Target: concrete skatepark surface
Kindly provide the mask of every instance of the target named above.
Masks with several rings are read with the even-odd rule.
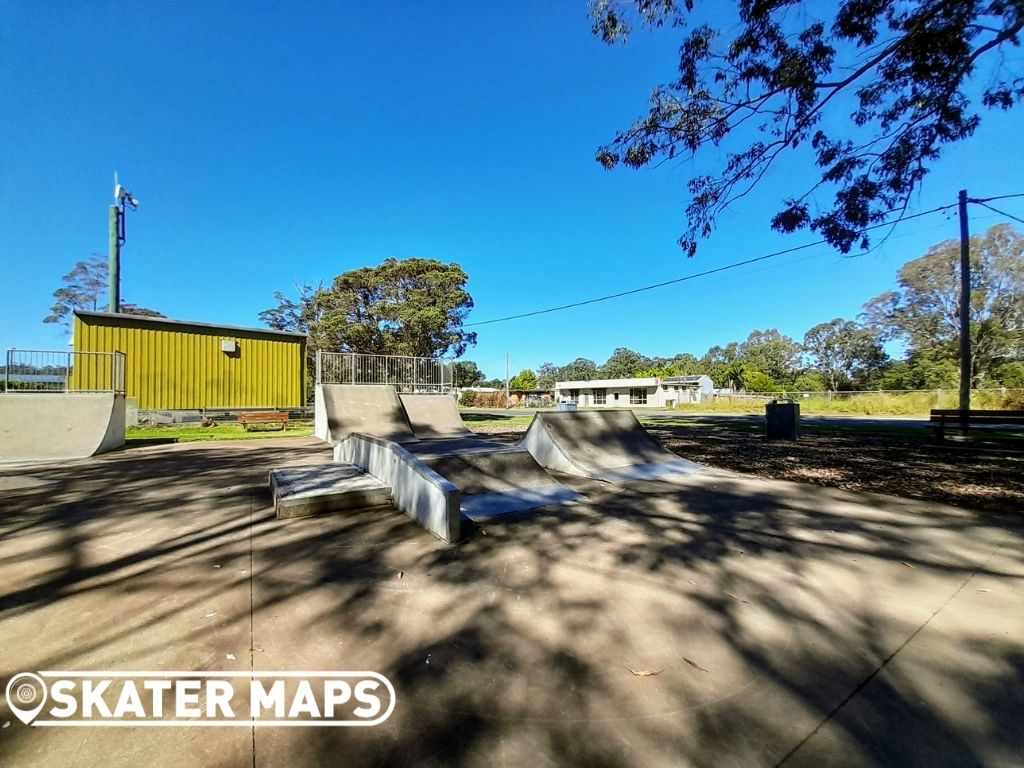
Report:
[[[1024,565],[1024,534],[1018,517],[982,516],[940,505],[746,477],[690,475],[674,483],[638,482],[622,487],[578,477],[559,478],[585,497],[575,504],[481,522],[459,547],[447,547],[392,510],[365,510],[291,521],[275,520],[266,486],[268,468],[331,462],[331,450],[310,437],[138,448],[60,465],[0,469],[3,504],[0,525],[2,675],[43,669],[376,670],[393,682],[399,702],[390,720],[376,728],[26,728],[1,704],[0,764],[15,766],[495,766],[1019,766],[1024,749]]]
[[[0,395],[0,464],[8,462],[71,459],[84,458],[116,449],[125,444],[125,396],[112,393],[11,392]]]

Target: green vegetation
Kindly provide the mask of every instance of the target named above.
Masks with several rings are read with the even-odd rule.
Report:
[[[791,396],[800,405],[801,415],[860,415],[864,416],[885,415],[904,415],[927,416],[932,408],[958,408],[958,392],[951,390],[943,391],[889,392],[864,392],[836,394],[815,394],[810,397]],[[683,405],[674,409],[684,413],[711,413],[764,414],[764,402],[724,396],[719,396],[712,402],[695,405]],[[1024,408],[1024,394],[1017,392],[1002,393],[997,390],[972,392],[972,409],[1015,409]]]
[[[107,259],[95,253],[87,260],[77,262],[69,273],[62,277],[63,286],[53,292],[54,301],[49,314],[44,318],[43,323],[62,325],[66,333],[70,333],[73,316],[76,310],[95,311],[102,306],[100,298],[107,290],[109,279],[109,269]],[[127,314],[161,318],[166,316],[156,311],[123,301],[120,304],[120,312]]]
[[[476,343],[476,333],[463,330],[463,324],[474,303],[465,286],[469,278],[458,264],[420,258],[400,259],[389,258],[378,266],[355,269],[337,276],[329,287],[306,285],[300,288],[298,300],[292,300],[281,291],[274,293],[279,305],[259,313],[260,321],[277,330],[308,333],[308,349],[311,356],[318,350],[429,357],[461,356],[468,346]]]
[[[233,423],[219,423],[211,427],[205,427],[200,424],[180,424],[165,426],[127,427],[126,432],[126,439],[129,445],[134,441],[169,441],[174,440],[182,442],[224,440],[238,440],[264,438],[312,436],[314,427],[308,422],[298,422],[290,423],[285,431],[275,427],[251,427],[248,431],[240,425]]]

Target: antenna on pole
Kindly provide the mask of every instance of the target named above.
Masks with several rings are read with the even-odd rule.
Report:
[[[120,258],[121,248],[125,241],[126,208],[137,209],[139,202],[132,194],[119,183],[118,174],[115,169],[114,174],[114,204],[109,207],[109,244],[110,248],[109,263],[109,311],[113,313],[120,313]]]

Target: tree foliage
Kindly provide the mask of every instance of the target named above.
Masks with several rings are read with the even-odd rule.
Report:
[[[479,386],[481,382],[485,380],[485,375],[478,367],[476,362],[469,360],[454,362],[454,374],[455,386],[460,388]]]
[[[628,348],[621,347],[614,350],[612,354],[600,370],[600,377],[610,379],[635,377],[640,373],[652,366],[653,361],[649,358]]]
[[[934,246],[923,256],[904,265],[897,274],[898,290],[879,295],[865,305],[864,319],[885,338],[902,341],[907,347],[910,360],[922,365],[952,369],[959,364],[959,241],[949,240]],[[972,237],[970,243],[971,279],[970,331],[972,347],[972,383],[976,386],[987,380],[997,380],[1000,365],[1024,357],[1024,237],[1007,225],[995,225],[982,236]]]
[[[509,388],[513,390],[534,390],[538,388],[538,379],[536,373],[530,369],[523,369],[514,377],[509,381]]]
[[[60,324],[68,333],[75,310],[96,311],[104,307],[105,297],[109,282],[109,271],[107,259],[98,254],[93,254],[86,260],[77,262],[69,272],[62,277],[63,286],[53,292],[54,303],[43,322],[49,324]],[[160,312],[128,302],[122,302],[120,307],[121,313],[150,317],[165,317]]]
[[[851,388],[866,380],[883,366],[887,358],[877,332],[859,325],[852,321],[837,318],[815,326],[804,335],[803,347],[813,370],[821,374],[828,389],[834,391]]]
[[[716,175],[695,175],[689,182],[688,226],[678,242],[691,257],[699,239],[710,235],[719,214],[761,182],[783,154],[805,151],[816,167],[815,178],[787,195],[770,226],[783,233],[810,228],[843,253],[870,245],[866,228],[904,209],[945,146],[970,138],[980,123],[979,106],[967,95],[973,82],[983,76],[980,107],[1010,109],[1024,96],[1024,79],[1004,50],[1017,44],[1024,21],[1024,5],[1018,0],[844,0],[806,5],[795,0],[736,0],[737,24],[717,5],[712,12],[721,30],[703,22],[687,30],[679,50],[678,70],[673,79],[654,88],[648,113],[597,151],[597,160],[608,169],[621,164],[634,168],[702,152],[725,159]],[[690,0],[590,0],[595,34],[610,44],[626,38],[632,26],[687,28],[696,3]]]
[[[424,357],[461,356],[469,346],[476,343],[476,334],[463,329],[463,324],[474,302],[465,288],[468,277],[458,264],[447,264],[431,259],[416,258],[401,260],[390,258],[378,266],[356,269],[337,276],[328,288],[303,286],[296,302],[279,292],[274,295],[279,305],[259,313],[261,321],[280,330],[293,330],[308,333],[310,351],[321,350]]]

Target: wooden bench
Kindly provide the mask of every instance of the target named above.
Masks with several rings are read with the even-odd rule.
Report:
[[[946,429],[962,430],[987,430],[1005,432],[1024,432],[1024,410],[970,410],[966,412],[966,420],[959,409],[932,409],[928,427],[936,431],[936,438],[941,443],[944,439]]]
[[[237,422],[242,425],[245,430],[249,432],[249,427],[254,424],[269,424],[276,423],[280,424],[281,430],[285,429],[289,421],[289,414],[284,412],[246,412],[237,414]]]

